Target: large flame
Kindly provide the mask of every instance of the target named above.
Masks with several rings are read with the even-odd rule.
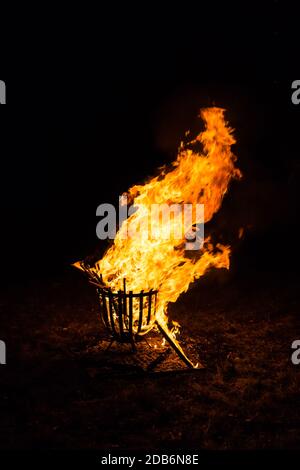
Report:
[[[134,186],[129,190],[128,195],[136,210],[122,225],[116,235],[114,242],[101,260],[97,262],[94,269],[98,274],[102,274],[103,281],[114,291],[123,290],[123,279],[126,278],[127,289],[136,292],[158,289],[158,300],[156,317],[160,324],[167,325],[167,307],[169,302],[175,302],[179,295],[187,290],[190,283],[204,275],[210,267],[229,268],[230,247],[219,244],[214,247],[208,237],[199,252],[186,252],[184,233],[181,238],[175,237],[172,231],[179,225],[181,214],[172,216],[170,236],[164,236],[167,228],[162,215],[155,227],[151,227],[150,233],[144,228],[148,226],[150,207],[154,204],[190,204],[204,204],[204,221],[208,222],[219,209],[231,179],[240,176],[240,172],[234,165],[236,158],[230,148],[235,142],[231,129],[224,120],[224,110],[219,108],[202,109],[200,115],[205,124],[205,129],[193,140],[179,148],[177,158],[168,168],[164,167],[158,176],[151,179],[143,185]],[[193,224],[198,223],[197,214],[193,211]]]

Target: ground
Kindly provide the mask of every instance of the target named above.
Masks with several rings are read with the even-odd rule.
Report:
[[[256,273],[246,277],[211,275],[202,282],[198,282],[170,308],[170,316],[182,324],[181,342],[185,350],[193,360],[200,360],[206,367],[201,371],[187,371],[174,354],[156,372],[148,373],[143,372],[143,359],[152,354],[146,342],[138,345],[139,353],[135,357],[125,346],[115,347],[108,353],[102,352],[105,345],[103,327],[99,321],[97,300],[94,290],[80,274],[70,270],[54,279],[35,281],[5,289],[0,298],[2,323],[1,334],[7,345],[7,365],[0,367],[0,447],[14,449],[76,449],[80,448],[133,449],[147,450],[163,448],[234,449],[248,449],[297,448],[300,444],[300,368],[291,363],[291,343],[300,337],[299,295],[298,282],[294,275]]]

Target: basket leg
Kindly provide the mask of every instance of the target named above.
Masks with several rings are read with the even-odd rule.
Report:
[[[171,353],[172,351],[173,350],[169,347],[164,351],[155,359],[149,364],[147,368],[147,372],[152,372],[155,368],[166,360]]]

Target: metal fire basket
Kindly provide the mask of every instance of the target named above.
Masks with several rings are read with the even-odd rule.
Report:
[[[105,326],[112,336],[116,341],[130,343],[135,349],[135,343],[138,341],[139,337],[144,335],[153,328],[155,321],[155,310],[157,299],[157,291],[141,292],[138,294],[131,292],[126,292],[126,281],[124,281],[124,290],[117,293],[113,293],[110,288],[101,287],[97,287],[100,303],[100,312],[101,318]],[[138,308],[138,317],[134,316],[133,311],[134,303]]]
[[[157,321],[156,316],[156,310],[158,291],[152,290],[145,292],[135,293],[126,289],[126,279],[123,280],[123,289],[117,292],[113,292],[110,287],[106,286],[103,281],[102,276],[97,273],[84,263],[80,261],[80,266],[76,265],[86,273],[91,284],[95,285],[98,294],[100,305],[100,317],[107,331],[109,332],[111,340],[108,349],[116,341],[120,343],[127,343],[131,344],[133,351],[136,351],[136,343],[155,327],[156,325],[164,338],[188,367],[195,368],[193,364],[187,357],[182,350],[171,337],[166,328]]]

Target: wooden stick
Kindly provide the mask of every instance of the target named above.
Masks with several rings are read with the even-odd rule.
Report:
[[[168,331],[156,320],[156,322],[155,322],[158,327],[159,331],[161,332],[163,336],[170,345],[172,347],[179,357],[188,367],[193,368],[203,368],[203,367],[199,362],[197,367],[192,363],[184,353],[177,345],[170,336]]]

